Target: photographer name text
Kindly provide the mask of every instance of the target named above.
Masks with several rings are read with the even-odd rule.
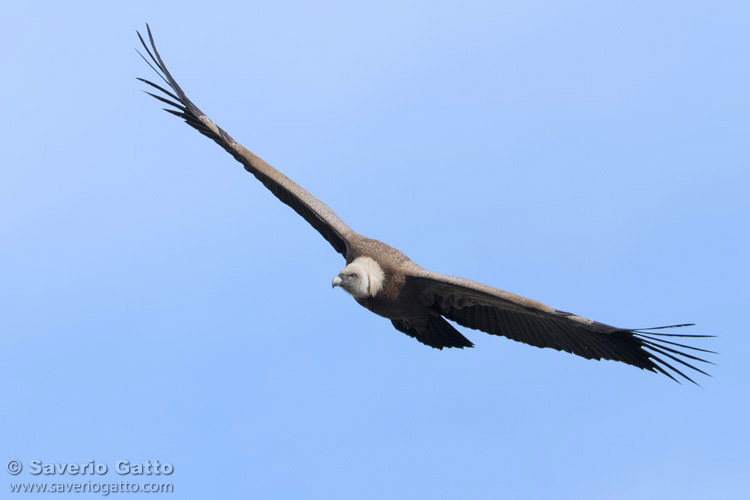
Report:
[[[51,463],[40,460],[32,460],[28,462],[27,472],[32,475],[69,475],[73,476],[84,475],[104,475],[108,473],[110,468],[106,463],[91,460],[85,463]],[[158,461],[132,462],[128,460],[117,460],[112,468],[118,475],[148,476],[157,475],[171,475],[174,471],[173,464]],[[14,461],[17,465],[21,465],[18,461]],[[15,475],[17,471],[10,472]]]

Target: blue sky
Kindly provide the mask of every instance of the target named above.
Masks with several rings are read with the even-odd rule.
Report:
[[[2,461],[19,460],[28,469],[6,481],[33,481],[28,462],[157,461],[173,463],[174,498],[357,499],[465,498],[656,499],[746,498],[749,484],[747,289],[750,75],[747,63],[749,9],[745,2],[529,2],[163,2],[22,4],[6,5],[3,44],[0,253],[0,376]],[[165,61],[190,98],[236,139],[331,206],[356,232],[390,243],[427,269],[477,280],[605,323],[634,328],[694,321],[691,333],[719,335],[698,344],[721,353],[698,389],[615,362],[594,362],[465,329],[476,349],[442,352],[422,346],[329,285],[344,262],[312,228],[279,202],[222,150],[164,111],[134,78],[155,76],[132,49],[148,20]]]

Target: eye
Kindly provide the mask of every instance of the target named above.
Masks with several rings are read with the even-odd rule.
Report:
[[[353,279],[357,277],[357,274],[350,274],[349,277]]]

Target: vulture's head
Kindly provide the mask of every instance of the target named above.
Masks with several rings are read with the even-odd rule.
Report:
[[[362,298],[373,297],[382,289],[385,279],[384,273],[376,261],[368,257],[359,257],[344,268],[332,281],[332,286],[342,288],[356,298]]]

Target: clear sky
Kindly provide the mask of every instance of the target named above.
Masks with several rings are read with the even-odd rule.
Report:
[[[746,2],[626,1],[512,2],[129,2],[119,8],[108,2],[14,2],[4,6],[0,185],[0,459],[21,461],[23,472],[4,481],[91,481],[92,476],[34,476],[29,461],[56,463],[166,462],[173,465],[174,498],[355,499],[746,499],[750,488],[748,291],[750,87],[750,8]],[[589,361],[464,329],[477,348],[442,352],[422,346],[329,285],[344,263],[322,238],[221,149],[161,109],[134,77],[156,78],[134,50],[147,20],[165,61],[191,99],[240,142],[330,205],[356,232],[390,243],[427,269],[477,280],[606,323],[630,328],[695,322],[689,333],[719,335],[696,344],[721,353],[698,388],[618,363]],[[122,480],[112,470],[99,480]]]

